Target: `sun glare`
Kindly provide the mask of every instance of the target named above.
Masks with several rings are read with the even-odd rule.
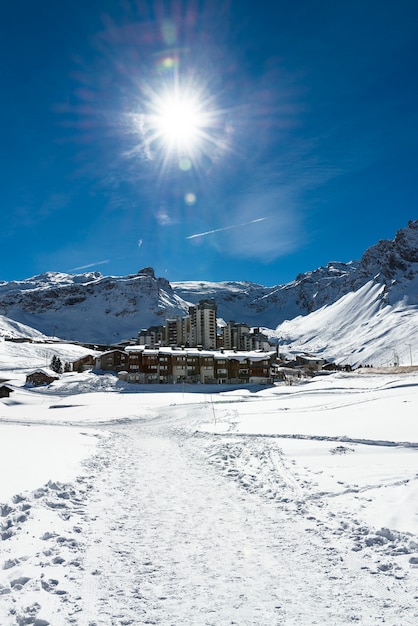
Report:
[[[213,108],[214,98],[209,96],[201,86],[195,85],[181,85],[177,81],[170,85],[161,85],[159,90],[154,86],[149,85],[145,87],[144,92],[145,97],[142,106],[142,112],[133,116],[136,131],[140,133],[142,139],[141,148],[149,159],[158,159],[165,169],[174,158],[180,169],[186,171],[193,167],[198,167],[203,157],[210,157],[215,151],[219,152],[220,122],[220,113]]]
[[[168,97],[161,102],[159,109],[153,117],[152,122],[160,139],[170,147],[182,151],[190,152],[197,143],[201,134],[204,123],[204,117],[197,103],[192,97],[176,95],[172,97]]]

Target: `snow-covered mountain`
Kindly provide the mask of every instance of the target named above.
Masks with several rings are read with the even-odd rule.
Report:
[[[298,275],[295,280],[289,283],[269,288],[246,282],[224,282],[216,283],[194,282],[172,283],[174,291],[183,298],[194,303],[204,297],[214,297],[217,301],[219,315],[228,320],[244,321],[253,326],[262,326],[273,328],[285,320],[290,320],[300,315],[306,315],[324,306],[332,304],[348,293],[356,291],[371,280],[384,287],[381,297],[383,303],[394,304],[405,299],[409,305],[418,305],[418,220],[409,222],[407,227],[399,231],[394,240],[383,240],[366,250],[361,260],[347,263],[332,262],[313,271]]]
[[[321,269],[304,276],[301,281],[304,291],[307,311],[311,307],[313,312],[283,321],[276,329],[275,336],[294,351],[321,354],[328,359],[357,366],[361,364],[386,365],[395,364],[410,365],[418,361],[418,221],[414,221],[397,233],[393,241],[382,240],[365,252],[360,262],[351,264],[351,273],[340,274],[333,280],[328,276],[321,275]],[[318,292],[312,293],[315,284],[319,287]]]
[[[398,232],[393,240],[380,241],[365,252],[361,260],[347,263],[335,262],[298,276],[290,283],[268,287],[249,282],[178,282],[170,284],[165,278],[156,278],[152,268],[145,268],[136,274],[123,277],[106,277],[98,272],[72,275],[51,272],[25,280],[0,283],[0,314],[38,329],[43,333],[86,342],[113,342],[135,336],[140,329],[155,324],[163,324],[165,319],[186,313],[190,304],[205,298],[215,297],[218,305],[218,317],[274,330],[287,320],[295,320],[295,324],[288,323],[277,330],[277,334],[291,342],[297,340],[311,350],[316,346],[329,356],[334,341],[330,335],[328,341],[319,341],[325,330],[318,314],[314,319],[309,315],[329,306],[327,331],[333,327],[341,340],[348,327],[345,323],[351,309],[364,316],[371,333],[380,333],[379,315],[394,315],[397,322],[391,326],[403,325],[406,318],[418,320],[418,219]],[[317,341],[311,344],[303,330],[305,326],[312,339],[314,327]],[[351,317],[354,330],[356,321]]]
[[[163,278],[156,278],[152,268],[145,268],[136,274],[122,277],[104,277],[99,271],[78,275],[50,272],[24,280],[0,283],[0,313],[8,317],[41,330],[45,334],[78,341],[104,343],[115,342],[134,336],[142,328],[154,324],[163,324],[166,317],[174,315],[185,315],[189,305],[176,295],[167,280]]]
[[[269,335],[277,337],[281,351],[289,355],[304,353],[320,356],[340,364],[384,366],[395,365],[410,365],[418,363],[418,307],[407,304],[406,297],[393,304],[389,303],[385,295],[385,286],[376,281],[371,280],[357,290],[346,294],[333,304],[325,306],[305,316],[300,316],[282,323]]]

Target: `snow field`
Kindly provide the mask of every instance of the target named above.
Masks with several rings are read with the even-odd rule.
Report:
[[[0,419],[0,475],[2,479],[0,483],[0,502],[4,502],[23,491],[33,490],[52,479],[62,481],[72,480],[79,471],[81,461],[94,453],[99,433],[93,430],[83,431],[57,426],[21,425],[2,423]]]
[[[202,386],[190,393],[187,388],[156,388],[120,384],[114,376],[87,374],[67,374],[48,388],[27,390],[16,387],[10,399],[0,400],[0,442],[2,486],[0,493],[0,624],[7,626],[56,626],[71,624],[77,626],[168,625],[302,625],[389,624],[400,626],[418,623],[417,583],[418,577],[417,374],[379,375],[336,374],[293,386],[226,391]]]

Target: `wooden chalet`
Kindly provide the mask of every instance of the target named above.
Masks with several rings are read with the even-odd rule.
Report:
[[[123,350],[119,349],[113,349],[105,352],[95,358],[95,369],[107,371],[113,371],[118,372],[126,369],[128,365],[129,358],[127,353]]]
[[[9,387],[5,385],[1,385],[0,388],[0,398],[8,398],[10,395],[14,390]]]
[[[39,369],[34,371],[26,376],[26,384],[36,386],[46,385],[50,384],[60,378],[51,370]]]

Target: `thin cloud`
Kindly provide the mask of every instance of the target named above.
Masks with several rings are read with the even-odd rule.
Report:
[[[156,217],[158,222],[161,226],[165,226],[174,224],[175,220],[170,216],[164,207],[163,207],[157,212]]]
[[[211,230],[200,233],[194,234],[186,237],[186,239],[192,239],[205,236],[224,231],[248,225],[259,222],[263,222],[271,217],[263,217],[261,218],[253,219],[253,220],[246,222],[216,229]]]
[[[109,258],[108,260],[104,260],[88,264],[70,269],[71,270],[67,270],[70,272],[87,269],[100,265],[106,264],[110,262]]]

